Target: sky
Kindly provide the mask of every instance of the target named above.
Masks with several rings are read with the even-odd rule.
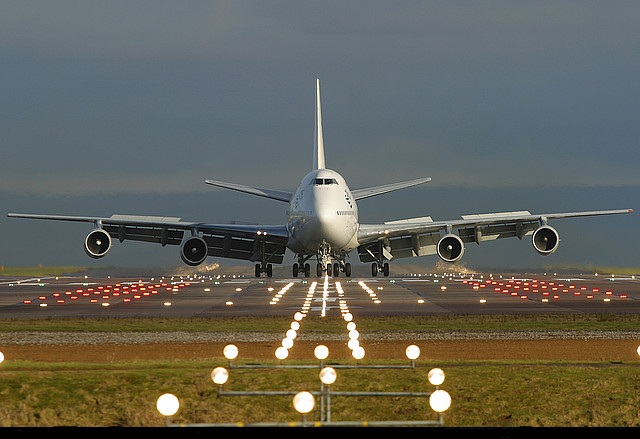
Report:
[[[284,223],[286,204],[208,186],[203,180],[213,179],[292,191],[312,166],[316,77],[321,81],[326,166],[343,174],[352,189],[428,176],[433,180],[425,185],[360,201],[361,223],[430,215],[437,220],[493,211],[529,210],[534,213],[637,208],[640,191],[640,1],[319,1],[58,1],[8,0],[0,3],[0,133],[0,266],[63,265],[180,266],[178,248],[118,241],[102,260],[88,259],[81,245],[91,225],[6,218],[8,212],[109,216],[113,214],[160,215],[205,222],[243,221],[273,224]],[[563,242],[552,256],[537,256],[530,243],[512,239],[468,247],[463,260],[472,266],[539,266],[555,263],[640,266],[640,236],[636,214],[554,221]],[[416,263],[432,266],[436,256],[416,258]]]

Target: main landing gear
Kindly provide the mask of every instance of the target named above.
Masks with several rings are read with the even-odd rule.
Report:
[[[268,277],[272,277],[273,273],[273,268],[271,263],[267,264],[263,267],[261,264],[257,263],[256,265],[255,263],[255,277],[261,277],[261,273],[266,273],[267,278]]]
[[[293,266],[293,277],[297,277],[298,276],[301,269],[305,277],[309,277],[310,275],[310,265],[311,264],[307,263],[302,264],[294,263]]]
[[[372,263],[372,271],[371,273],[374,278],[380,272],[382,272],[384,276],[389,276],[389,263],[382,263],[380,266],[377,262],[373,262],[375,263]]]
[[[325,275],[339,277],[340,272],[344,272],[346,277],[351,277],[352,271],[351,263],[343,263],[335,262],[333,263],[329,262],[325,264],[319,261],[316,266],[316,276],[319,277]],[[310,276],[310,264],[305,262],[298,262],[293,264],[293,268],[292,273],[293,277],[298,277],[299,274],[303,274],[306,278]]]

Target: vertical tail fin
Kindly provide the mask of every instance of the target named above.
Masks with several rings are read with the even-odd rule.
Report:
[[[323,141],[322,120],[320,96],[320,82],[317,78],[316,97],[316,113],[314,147],[313,169],[325,169],[324,146]]]

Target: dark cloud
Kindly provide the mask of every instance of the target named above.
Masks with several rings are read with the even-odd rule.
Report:
[[[528,202],[542,210],[563,210],[562,188],[579,188],[571,195],[587,203],[593,190],[618,190],[629,196],[640,183],[638,164],[640,73],[640,3],[631,1],[593,2],[484,2],[362,1],[348,2],[140,1],[136,2],[8,1],[0,4],[1,108],[0,181],[4,211],[94,214],[85,200],[102,201],[105,213],[136,213],[142,199],[179,215],[187,200],[205,199],[204,207],[224,196],[203,183],[206,177],[291,190],[311,167],[315,77],[321,78],[327,165],[343,173],[353,188],[430,175],[429,191],[457,190],[496,198],[484,189],[504,190],[518,188]],[[18,259],[14,237],[39,226],[21,223],[1,244],[2,252]],[[388,207],[366,213],[384,219],[403,216],[402,204],[387,196]],[[228,204],[229,217],[256,214],[255,210],[237,207],[260,199]],[[449,217],[474,211],[443,196]],[[622,205],[592,205],[589,209],[634,207],[635,199],[620,199]],[[416,216],[434,214],[429,192]],[[205,208],[197,219],[210,220]],[[399,194],[397,200],[416,203]],[[537,188],[548,192],[538,199]]]

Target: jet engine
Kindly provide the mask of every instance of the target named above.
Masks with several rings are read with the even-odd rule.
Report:
[[[185,240],[184,240],[180,247],[180,256],[184,263],[191,266],[196,266],[202,263],[206,259],[208,252],[208,246],[203,238],[197,236],[193,236]]]
[[[549,255],[557,250],[560,240],[558,232],[553,228],[547,225],[544,225],[535,230],[532,236],[532,244],[537,252],[542,255]]]
[[[85,252],[92,258],[97,259],[103,257],[108,252],[111,247],[111,237],[108,232],[100,228],[96,228],[86,236],[84,243]]]
[[[462,239],[458,235],[452,234],[447,234],[440,239],[437,244],[436,248],[438,256],[443,260],[447,262],[456,262],[463,256],[464,252],[464,245]]]

